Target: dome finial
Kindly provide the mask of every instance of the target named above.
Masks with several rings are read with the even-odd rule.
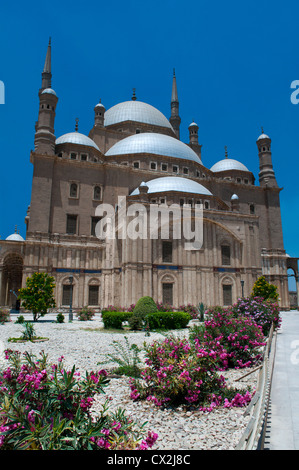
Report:
[[[78,132],[78,124],[79,120],[77,117],[75,120],[76,124],[75,125],[75,131]]]
[[[225,158],[228,158],[228,155],[227,146],[225,146]]]
[[[262,134],[264,134],[264,130],[262,125],[261,130]]]
[[[136,93],[135,95],[136,89],[137,88],[133,88],[133,93],[132,100],[135,101],[136,101],[137,97],[136,99]]]

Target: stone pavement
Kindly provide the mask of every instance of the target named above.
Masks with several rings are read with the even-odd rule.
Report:
[[[277,334],[276,353],[275,357],[271,391],[270,398],[270,407],[264,445],[264,450],[299,450],[299,311],[290,311],[288,312],[281,312],[282,324]]]

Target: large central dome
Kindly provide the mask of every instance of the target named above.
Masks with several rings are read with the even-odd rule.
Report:
[[[148,104],[143,102],[131,100],[126,102],[120,103],[112,107],[105,112],[104,119],[104,125],[108,126],[128,121],[132,121],[152,125],[173,129],[170,123],[168,120],[159,110]]]
[[[177,158],[194,161],[198,163],[203,164],[198,156],[189,146],[177,139],[168,135],[153,133],[141,133],[139,134],[133,135],[123,139],[111,147],[106,153],[107,156],[137,154],[152,154]]]

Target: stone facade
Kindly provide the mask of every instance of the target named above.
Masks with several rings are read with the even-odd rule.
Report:
[[[79,133],[77,122],[75,130],[56,139],[54,127],[58,98],[51,86],[51,45],[49,44],[39,92],[39,110],[35,136],[35,147],[30,156],[33,167],[32,196],[25,220],[27,229],[25,241],[17,234],[0,243],[0,305],[14,306],[18,289],[25,284],[26,278],[36,271],[49,273],[54,276],[56,283],[55,295],[58,308],[68,308],[70,297],[70,275],[72,275],[73,308],[89,305],[99,309],[110,305],[128,307],[145,294],[159,301],[172,303],[177,308],[182,304],[229,305],[243,295],[249,295],[257,278],[262,275],[278,286],[281,308],[290,308],[287,271],[290,266],[298,278],[297,260],[288,257],[284,250],[279,198],[280,192],[272,165],[271,140],[263,131],[257,142],[257,158],[260,166],[259,185],[255,184],[254,175],[243,164],[227,157],[209,169],[203,164],[196,122],[189,125],[190,140],[186,145],[180,141],[180,122],[176,79],[174,74],[172,87],[171,116],[168,121],[157,109],[137,100],[134,92],[132,99],[108,110],[100,103],[94,107],[94,124],[88,136]],[[125,196],[127,208],[139,202],[145,209],[144,217],[150,214],[151,203],[168,208],[174,204],[181,209],[190,206],[194,221],[196,205],[203,204],[203,245],[197,250],[185,250],[186,237],[175,238],[172,232],[167,239],[161,233],[154,240],[147,231],[147,237],[135,239],[117,236],[113,239],[100,239],[96,236],[99,219],[96,209],[100,204],[110,204],[118,215],[120,209],[119,202]],[[128,216],[126,223],[135,219]]]

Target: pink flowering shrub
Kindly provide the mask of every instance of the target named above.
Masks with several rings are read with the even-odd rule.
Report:
[[[262,331],[262,327],[258,325],[249,317],[240,316],[235,317],[233,313],[226,310],[222,311],[217,309],[213,312],[209,311],[209,317],[205,322],[205,328],[199,329],[194,328],[190,333],[190,338],[192,341],[196,340],[207,348],[212,349],[218,352],[218,366],[223,369],[232,368],[239,368],[250,367],[256,364],[261,358],[261,349],[265,344],[265,339]]]
[[[249,297],[247,298],[241,298],[233,305],[231,310],[236,317],[240,315],[248,317],[255,321],[258,325],[262,327],[263,334],[266,336],[268,335],[273,322],[274,328],[279,328],[281,323],[281,319],[279,309],[278,302],[272,299],[265,299],[261,297]]]
[[[187,406],[197,406],[208,412],[216,406],[229,403],[233,406],[243,406],[250,401],[251,397],[249,392],[239,396],[243,398],[238,400],[235,398],[237,391],[227,388],[224,377],[217,373],[219,351],[209,349],[201,345],[196,339],[193,347],[187,339],[167,338],[163,342],[155,341],[149,345],[145,345],[146,361],[146,366],[141,375],[141,379],[131,379],[131,399],[136,400],[145,400],[153,402],[156,406],[177,406],[183,404]],[[226,355],[225,351],[221,353]]]
[[[23,358],[18,351],[6,351],[6,358],[8,362],[8,367],[0,372],[0,450],[95,450],[138,449],[149,448],[157,440],[157,435],[151,432],[144,438],[141,428],[124,414],[124,410],[119,410],[115,413],[108,413],[108,399],[104,405],[102,410],[96,417],[91,413],[95,395],[104,392],[104,388],[108,383],[106,371],[86,372],[85,377],[81,377],[74,367],[69,371],[63,367],[63,357],[59,359],[57,364],[47,364],[47,357],[42,353],[40,359],[35,361],[33,357],[26,352]]]

